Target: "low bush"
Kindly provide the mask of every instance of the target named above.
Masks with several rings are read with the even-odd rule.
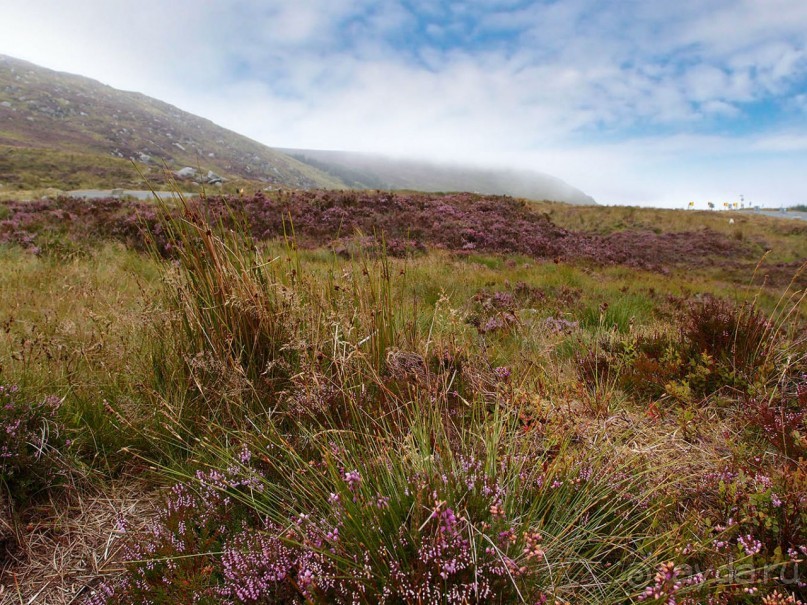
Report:
[[[790,384],[780,385],[771,396],[751,398],[744,405],[745,417],[749,424],[753,428],[782,454],[792,460],[807,459],[807,375],[802,375]]]
[[[775,466],[756,458],[743,465],[733,464],[718,472],[709,474],[696,481],[692,488],[700,504],[703,539],[710,541],[713,552],[707,566],[715,567],[721,563],[745,570],[739,582],[750,586],[757,582],[768,583],[802,598],[807,597],[807,506],[807,469],[803,463],[797,465],[785,464]]]
[[[672,555],[666,536],[653,525],[659,511],[631,461],[616,462],[595,454],[583,464],[573,462],[558,450],[543,451],[535,441],[519,435],[515,418],[501,415],[481,422],[474,431],[457,430],[454,421],[422,405],[413,403],[405,416],[412,419],[408,432],[399,434],[368,418],[348,432],[298,426],[291,439],[269,430],[251,438],[251,445],[225,453],[214,468],[174,487],[152,535],[131,544],[124,576],[96,590],[93,605],[140,603],[477,603],[542,602],[622,603],[633,590],[638,594],[662,557]]]
[[[700,393],[707,394],[724,387],[732,387],[744,391],[761,380],[765,381],[773,370],[772,365],[775,351],[780,342],[780,334],[773,322],[758,308],[750,304],[736,304],[709,295],[702,300],[689,303],[682,324],[682,337],[690,359],[707,359],[708,371],[704,373],[701,382],[690,381],[690,386]]]
[[[60,401],[57,397],[49,397],[39,400],[32,400],[24,395],[17,386],[0,383],[0,483],[16,502],[21,502],[55,485],[60,475],[60,466],[56,463],[60,450],[66,443],[64,430],[58,417]]]
[[[623,335],[610,331],[600,335],[595,344],[580,348],[586,352],[578,354],[577,359],[578,374],[585,385],[591,388],[599,388],[606,384],[645,399],[657,399],[666,394],[670,383],[684,376],[685,366],[682,356],[681,345],[675,337],[659,332],[647,334],[639,333]]]
[[[667,394],[688,404],[721,392],[729,394],[756,411],[758,426],[776,430],[774,416],[789,407],[781,419],[793,429],[797,428],[803,416],[796,410],[799,406],[795,392],[785,395],[777,384],[783,381],[794,386],[799,372],[806,366],[805,337],[792,334],[789,319],[785,314],[778,323],[772,320],[758,307],[751,303],[737,304],[710,296],[702,300],[688,301],[679,317],[677,334],[636,332],[629,334],[617,334],[613,330],[602,333],[592,345],[581,344],[577,357],[579,377],[589,387],[611,383],[624,391],[655,400]]]

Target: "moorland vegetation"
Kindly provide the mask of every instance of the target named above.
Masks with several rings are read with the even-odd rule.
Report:
[[[174,205],[61,199],[0,204],[0,482],[3,488],[2,554],[4,597],[12,602],[167,603],[799,603],[807,599],[807,311],[805,300],[806,224],[771,218],[715,213],[568,206],[470,195],[314,191],[206,198]]]

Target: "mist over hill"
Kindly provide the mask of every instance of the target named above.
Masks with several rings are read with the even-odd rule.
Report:
[[[492,169],[397,159],[380,154],[294,149],[274,149],[171,105],[139,93],[121,91],[85,77],[55,71],[0,54],[0,191],[28,190],[49,187],[61,189],[94,188],[145,188],[150,184],[160,184],[177,174],[185,185],[218,183],[222,180],[253,183],[256,188],[331,189],[371,189],[432,191],[464,191],[585,204],[595,203],[593,199],[559,179],[538,172]]]
[[[572,204],[595,204],[594,199],[558,178],[535,171],[485,168],[446,163],[401,159],[379,154],[333,151],[290,149],[281,149],[287,154],[343,181],[351,188],[413,190],[431,192],[465,191],[483,194],[506,195],[531,199],[561,201]]]

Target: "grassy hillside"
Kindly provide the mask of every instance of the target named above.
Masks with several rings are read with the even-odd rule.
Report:
[[[298,188],[343,186],[340,181],[268,147],[170,105],[137,93],[123,92],[84,77],[56,72],[5,56],[0,56],[0,185],[14,188],[41,187],[47,183],[55,183],[62,174],[79,188],[98,186],[109,188],[122,186],[119,179],[135,184],[140,178],[130,163],[133,159],[150,180],[163,181],[163,167],[175,170],[187,166],[199,169],[202,177],[210,170],[229,179],[242,179],[271,185]],[[62,165],[56,160],[68,160]]]

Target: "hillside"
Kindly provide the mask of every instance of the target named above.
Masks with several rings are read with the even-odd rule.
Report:
[[[54,71],[0,54],[0,193],[12,194],[18,190],[114,188],[143,189],[149,184],[163,185],[170,177],[164,169],[183,175],[183,189],[218,181],[221,176],[233,186],[251,183],[251,188],[282,187],[298,189],[400,189],[424,191],[465,191],[589,205],[595,200],[560,180],[537,172],[484,169],[395,159],[382,155],[294,149],[276,150],[158,100],[138,93],[120,91],[88,78]]]
[[[282,149],[289,155],[345,182],[349,187],[359,189],[369,188],[375,189],[412,190],[431,192],[465,191],[491,195],[507,195],[536,200],[552,200],[575,204],[595,204],[594,199],[558,178],[535,171],[490,169],[452,164],[398,159],[378,154],[292,149]]]
[[[296,188],[341,188],[340,181],[263,145],[168,104],[138,93],[120,91],[84,77],[57,72],[6,56],[0,56],[0,183],[11,189],[140,186],[143,182],[131,162],[135,161],[151,181],[161,182],[165,164],[171,171],[193,166],[199,173],[195,178],[202,182],[210,171],[228,179],[243,179]]]

